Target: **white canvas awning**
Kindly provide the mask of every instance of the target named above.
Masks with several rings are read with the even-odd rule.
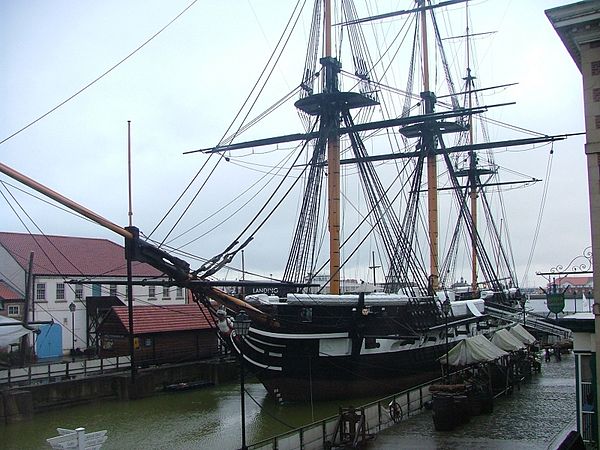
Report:
[[[31,332],[30,330],[22,326],[21,322],[11,318],[0,316],[0,347],[5,347],[11,344],[16,342],[23,336]]]
[[[522,326],[522,325],[518,324],[510,329],[510,333],[514,335],[518,339],[522,342],[526,344],[532,344],[536,342],[536,338],[530,333]]]
[[[508,351],[516,351],[525,348],[525,345],[513,335],[505,329],[497,330],[492,337],[491,342],[503,350]]]
[[[448,353],[448,364],[454,366],[464,366],[476,363],[493,361],[508,354],[499,348],[482,335],[477,335],[463,340],[454,347]],[[439,359],[442,363],[446,363],[446,354]]]

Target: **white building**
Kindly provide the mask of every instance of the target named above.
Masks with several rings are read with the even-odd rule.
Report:
[[[53,321],[55,325],[46,328],[36,337],[35,352],[38,357],[58,356],[57,353],[68,354],[72,348],[84,350],[95,347],[94,330],[102,316],[114,305],[126,304],[126,286],[122,283],[126,282],[126,263],[124,247],[105,239],[101,239],[0,232],[0,280],[22,296],[22,306],[27,311],[18,311],[18,315],[25,317],[27,322]],[[186,303],[186,292],[182,288],[157,285],[133,285],[133,302],[135,306],[151,304],[167,306]],[[146,264],[133,262],[134,282],[150,281],[155,283],[168,280],[160,271]],[[32,268],[29,296],[26,291],[30,264]],[[71,284],[78,280],[81,284]]]

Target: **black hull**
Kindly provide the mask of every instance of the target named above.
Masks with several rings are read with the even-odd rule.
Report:
[[[394,393],[441,376],[440,358],[460,340],[489,328],[488,317],[475,308],[483,306],[483,302],[454,302],[448,317],[443,316],[436,300],[429,298],[410,298],[398,295],[376,294],[368,296],[324,296],[295,294],[284,302],[254,305],[268,312],[268,320],[258,316],[244,338],[234,334],[231,342],[235,352],[242,355],[244,363],[250,372],[254,373],[272,396],[282,402],[355,398]]]
[[[304,377],[279,375],[265,371],[258,372],[257,376],[269,393],[282,402],[310,401],[361,398],[384,395],[401,391],[437,378],[441,376],[440,363],[435,360],[426,365],[421,365],[419,369],[411,368],[379,371],[380,360],[372,359],[371,367],[359,367],[365,363],[353,361],[336,358],[332,360],[322,360],[312,359],[309,365],[319,373]],[[387,358],[376,358],[382,360]]]
[[[248,336],[242,340],[234,337],[233,346],[238,353],[242,352],[246,368],[254,373],[271,395],[281,402],[341,399],[347,399],[394,393],[439,377],[442,373],[439,359],[446,351],[445,339],[440,339],[439,332],[424,335],[419,341],[409,341],[392,338],[376,339],[381,346],[370,348],[364,339],[359,349],[353,346],[352,340],[341,333],[321,334],[317,337],[298,338],[297,334],[287,337],[282,333],[265,335],[264,331],[253,328]],[[432,342],[435,336],[439,342]],[[449,348],[456,342],[449,342]],[[345,348],[348,354],[342,354]]]

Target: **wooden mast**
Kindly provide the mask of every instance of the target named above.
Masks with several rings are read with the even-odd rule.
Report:
[[[328,209],[329,231],[330,257],[330,294],[340,294],[340,167],[339,144],[339,118],[337,112],[331,111],[335,116],[327,118],[332,121],[327,140],[328,180]],[[331,15],[331,0],[324,0],[324,58],[329,58],[332,56]],[[327,83],[328,76],[324,76],[324,82]],[[324,86],[324,90],[332,87]]]
[[[470,155],[470,163],[473,176],[470,192],[472,227],[471,241],[472,251],[472,265],[471,288],[473,292],[476,292],[478,287],[477,248],[477,241],[476,243],[478,225],[477,220],[478,209],[477,206],[477,182],[476,169],[477,161],[475,153],[471,150]],[[469,20],[468,1],[465,8],[466,16],[466,41],[467,75],[466,80],[468,96],[468,108],[472,107],[472,91],[474,78],[471,74],[470,63],[470,46],[469,37],[470,33],[469,24]],[[473,145],[474,141],[473,128],[473,116],[468,114],[469,138],[469,145]]]
[[[437,156],[432,152],[433,148],[428,146],[429,153],[427,157],[428,209],[428,229],[430,245],[430,273],[431,287],[435,292],[438,288],[439,283],[438,250],[438,204],[437,181]],[[423,83],[423,93],[429,95],[429,99],[424,98],[425,108],[425,114],[429,114],[433,112],[433,95],[430,95],[429,75],[428,46],[426,10],[422,9],[420,13],[422,45]],[[420,0],[420,7],[425,8],[425,0]]]

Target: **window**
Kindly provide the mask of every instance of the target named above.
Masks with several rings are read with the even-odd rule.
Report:
[[[92,296],[101,296],[101,285],[99,284],[93,284],[92,287]]]
[[[56,300],[65,300],[65,287],[64,283],[57,283],[56,286]]]
[[[152,347],[153,342],[152,339],[153,338],[147,337],[145,338],[144,339],[144,347]]]
[[[79,284],[78,283],[75,287],[75,298],[78,299],[82,299],[83,297],[83,285]]]
[[[45,300],[46,298],[46,287],[45,283],[37,283],[36,286],[36,300]]]
[[[156,286],[148,286],[148,297],[152,299],[156,297]]]
[[[109,295],[112,296],[117,296],[118,292],[117,291],[117,285],[115,284],[111,284],[109,288]]]
[[[0,311],[3,311],[4,309],[4,300],[0,299]]]
[[[176,292],[176,297],[179,298],[183,298],[183,288],[181,287],[177,287]]]
[[[163,298],[169,298],[170,294],[169,293],[169,287],[167,286],[163,286],[163,290],[162,294]]]
[[[9,305],[8,308],[8,316],[19,316],[20,314],[20,307],[17,305]]]
[[[301,309],[300,314],[300,318],[301,322],[312,322],[312,308],[308,307],[306,307]]]

